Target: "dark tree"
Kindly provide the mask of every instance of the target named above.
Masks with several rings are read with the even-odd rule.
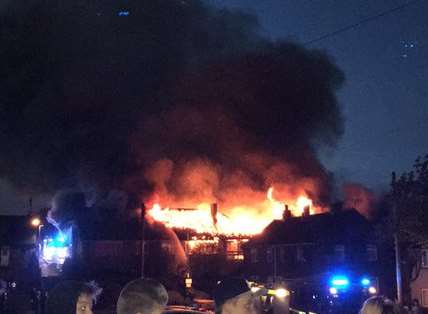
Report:
[[[393,205],[396,209],[396,222],[391,214],[388,223],[389,234],[393,234],[394,228],[398,231],[398,236],[401,252],[401,256],[403,283],[403,291],[404,299],[409,301],[410,293],[410,283],[418,277],[421,265],[420,249],[428,246],[428,154],[423,158],[418,158],[415,162],[411,171],[403,173],[392,185],[390,196]]]

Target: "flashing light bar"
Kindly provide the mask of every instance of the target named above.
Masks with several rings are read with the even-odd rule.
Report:
[[[349,287],[349,279],[345,276],[334,276],[331,280],[331,284],[333,287],[340,288],[346,288],[348,285]]]
[[[361,284],[364,286],[369,286],[371,284],[371,280],[365,277],[363,279],[362,277]]]

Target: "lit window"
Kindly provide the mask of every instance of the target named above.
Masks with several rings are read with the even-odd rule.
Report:
[[[257,263],[258,261],[258,253],[257,248],[251,248],[250,252],[251,260],[252,263]]]
[[[424,307],[428,307],[428,289],[422,289],[422,306]]]
[[[244,260],[243,250],[242,249],[241,244],[242,244],[241,240],[236,239],[232,239],[227,241],[226,245],[227,259],[232,260]]]
[[[367,255],[367,260],[370,261],[377,261],[378,259],[378,254],[377,247],[374,245],[367,245],[366,249]]]
[[[422,260],[421,263],[423,268],[428,268],[428,249],[423,249],[421,252],[421,256]]]
[[[234,253],[239,252],[240,246],[239,248],[239,243],[235,240],[228,240],[226,244],[226,248],[227,252],[232,253]]]

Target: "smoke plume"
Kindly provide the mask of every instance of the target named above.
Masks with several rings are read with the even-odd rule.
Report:
[[[368,218],[372,218],[373,214],[375,213],[376,207],[375,208],[376,199],[374,193],[367,188],[360,184],[354,183],[349,183],[344,185],[343,189],[344,191],[345,205],[344,203],[345,208],[353,208],[357,210],[361,214]]]
[[[257,19],[243,12],[214,9],[199,1],[91,1],[74,1],[56,0],[49,3],[34,0],[24,5],[18,1],[8,2],[8,9],[1,12],[2,60],[9,60],[1,70],[0,137],[3,152],[0,157],[0,175],[23,191],[53,193],[62,188],[73,188],[91,194],[94,206],[116,199],[110,195],[127,194],[118,202],[129,208],[138,206],[139,202],[157,196],[172,202],[183,202],[187,199],[207,202],[216,201],[232,206],[265,194],[268,187],[274,184],[278,195],[296,195],[303,192],[320,204],[328,203],[331,178],[315,154],[315,145],[333,145],[344,127],[335,93],[343,81],[343,74],[324,52],[309,50],[292,43],[272,43],[260,37]]]

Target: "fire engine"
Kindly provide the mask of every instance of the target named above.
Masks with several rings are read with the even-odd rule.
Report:
[[[325,313],[346,314],[357,313],[364,301],[369,297],[378,294],[378,284],[377,279],[366,275],[339,272],[337,273],[331,273],[320,276],[287,282],[287,287],[291,290],[290,303],[290,307],[305,313]]]

